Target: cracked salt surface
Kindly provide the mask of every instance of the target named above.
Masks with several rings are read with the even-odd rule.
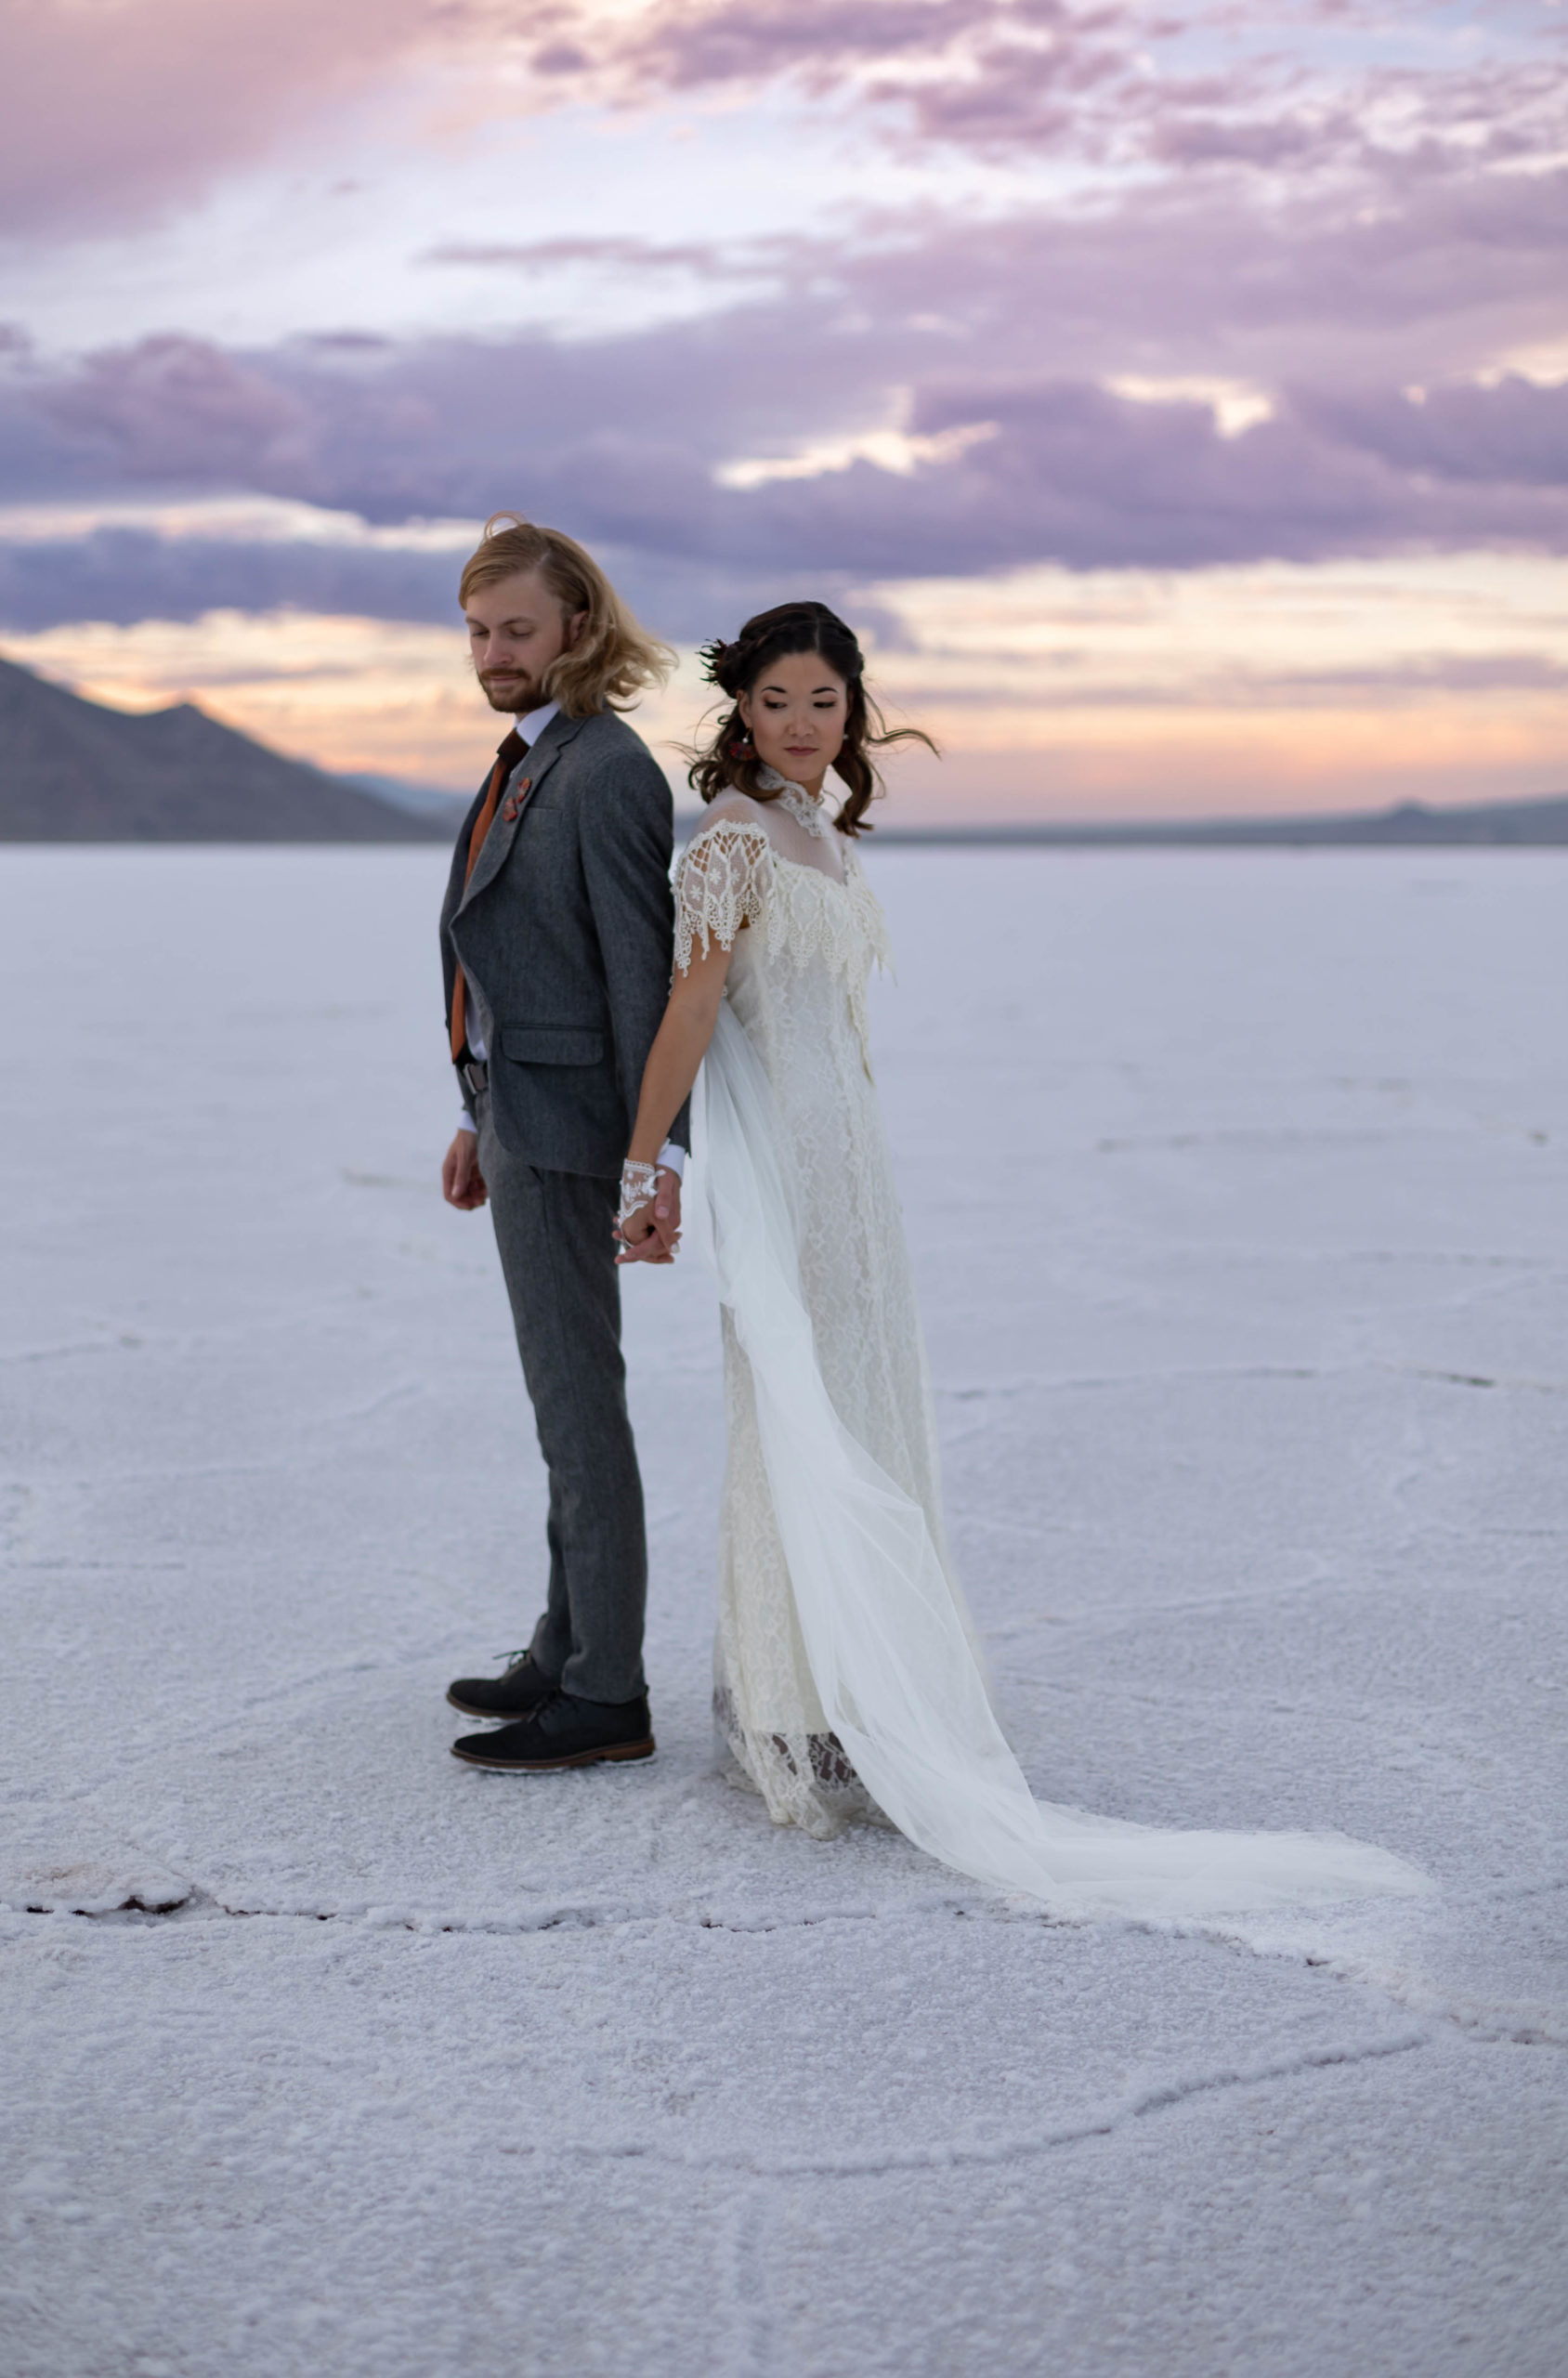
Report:
[[[8,2377],[359,2378],[1045,2373],[1054,2378],[1558,2378],[1568,2316],[1568,1992],[1562,1979],[1568,1694],[1562,862],[1553,855],[870,855],[901,951],[902,988],[878,1003],[878,1053],[931,1335],[956,1547],[991,1652],[999,1703],[1038,1790],[1155,1823],[1343,1826],[1431,1866],[1440,1901],[1182,1929],[1056,1925],[944,1873],[879,1830],[827,1846],[777,1831],[713,1769],[705,1697],[722,1407],[711,1295],[699,1273],[629,1281],[628,1339],[654,1557],[649,1658],[660,1755],[649,1768],[520,1781],[458,1769],[444,1681],[526,1636],[539,1579],[544,1499],[487,1227],[442,1209],[430,1173],[451,1121],[428,945],[441,861],[429,853],[11,851],[0,867],[7,1281],[0,1316],[7,1787],[0,1877],[7,2075],[0,2104],[0,2319]]]

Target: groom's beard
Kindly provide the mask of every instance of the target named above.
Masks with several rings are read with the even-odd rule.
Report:
[[[544,698],[541,685],[530,673],[519,673],[513,674],[479,675],[478,681],[493,711],[521,716],[541,705]]]

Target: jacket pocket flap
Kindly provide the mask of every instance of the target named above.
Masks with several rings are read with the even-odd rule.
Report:
[[[590,1027],[503,1024],[501,1032],[502,1050],[507,1059],[529,1064],[561,1065],[587,1065],[601,1063],[606,1051],[603,1032]]]

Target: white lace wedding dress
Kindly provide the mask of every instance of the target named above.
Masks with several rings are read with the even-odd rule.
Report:
[[[827,1837],[856,1818],[881,1817],[957,1871],[1070,1914],[1195,1915],[1431,1888],[1421,1874],[1390,1854],[1337,1835],[1174,1833],[1034,1801],[993,1715],[945,1542],[932,1397],[891,1159],[871,1073],[865,994],[872,964],[889,960],[885,924],[853,846],[804,790],[772,777],[773,801],[723,795],[685,853],[676,878],[676,966],[717,942],[733,952],[722,1008],[698,1090],[698,1152],[723,1311],[728,1446],[721,1523],[714,1707],[727,1748],[775,1819]]]

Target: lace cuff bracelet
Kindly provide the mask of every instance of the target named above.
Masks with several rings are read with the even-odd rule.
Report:
[[[627,1159],[622,1166],[618,1225],[622,1227],[633,1215],[652,1203],[656,1192],[658,1165]]]

